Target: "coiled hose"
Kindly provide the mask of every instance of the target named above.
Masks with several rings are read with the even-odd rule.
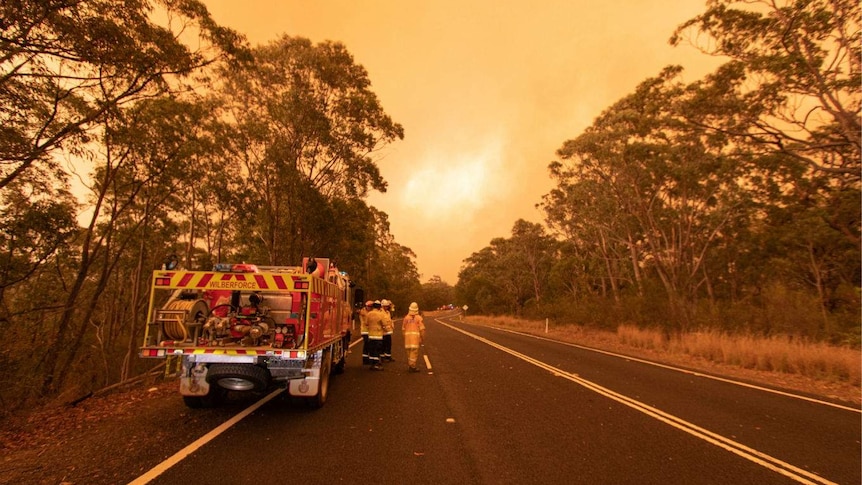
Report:
[[[194,307],[200,301],[190,300],[175,300],[167,304],[164,310],[184,310],[183,314],[171,314],[170,317],[163,321],[163,330],[166,337],[173,340],[183,341],[187,340],[189,335],[185,320],[196,318],[194,314],[189,315]]]

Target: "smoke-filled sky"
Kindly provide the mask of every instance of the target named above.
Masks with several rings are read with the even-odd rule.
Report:
[[[388,214],[395,241],[415,251],[422,283],[436,275],[453,286],[465,258],[487,246],[494,237],[508,237],[517,218],[543,223],[543,213],[534,207],[553,186],[546,168],[565,141],[577,137],[600,113],[670,63],[685,66],[687,81],[694,81],[713,68],[717,61],[686,45],[673,48],[667,43],[676,26],[704,11],[706,2],[699,0],[204,0],[216,21],[245,34],[253,45],[267,43],[284,34],[309,38],[312,42],[341,41],[365,69],[386,113],[405,128],[405,138],[382,151],[377,162],[390,187],[385,194],[372,194],[369,203]]]

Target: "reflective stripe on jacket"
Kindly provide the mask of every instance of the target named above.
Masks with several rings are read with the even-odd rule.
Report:
[[[424,336],[425,328],[422,316],[417,314],[418,315],[407,315],[402,322],[402,327],[405,343],[405,348],[417,348],[419,347]]]

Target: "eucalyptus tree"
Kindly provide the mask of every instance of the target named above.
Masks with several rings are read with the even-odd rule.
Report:
[[[64,157],[93,193],[85,212],[91,215],[86,227],[73,243],[79,254],[71,267],[64,268],[64,275],[75,275],[65,282],[63,308],[44,330],[49,334],[39,370],[43,382],[37,393],[43,395],[58,391],[78,352],[74,345],[83,341],[97,306],[93,302],[106,289],[120,253],[129,248],[130,239],[114,238],[128,221],[111,217],[136,204],[141,191],[124,186],[149,168],[133,166],[141,159],[128,151],[130,147],[117,142],[115,129],[123,124],[124,112],[144,100],[190,89],[190,75],[219,59],[242,53],[241,36],[216,24],[201,2],[195,0],[130,2],[115,0],[42,1],[4,2],[0,8],[0,69],[0,118],[3,128],[0,132],[0,198],[10,201],[12,185],[38,178],[43,182],[31,186],[55,191],[65,186],[70,173],[59,161]],[[123,195],[113,198],[111,190]]]
[[[398,243],[391,232],[387,214],[371,206],[370,210],[372,218],[370,226],[374,235],[373,246],[370,257],[365,262],[363,270],[356,273],[357,277],[356,281],[366,290],[366,295],[376,300],[386,298],[396,303],[396,310],[404,310],[410,302],[412,297],[420,292],[420,280],[418,269],[415,262],[416,256],[413,250]]]
[[[4,300],[4,293],[7,288],[23,282],[29,278],[64,245],[74,232],[76,203],[68,187],[58,187],[55,182],[45,180],[37,174],[26,173],[8,185],[0,202],[0,301]]]
[[[321,221],[317,213],[322,203],[338,199],[364,198],[370,190],[386,191],[386,184],[373,157],[384,146],[403,137],[403,129],[385,113],[373,91],[366,70],[355,62],[343,44],[332,42],[325,42],[314,45],[307,39],[284,36],[254,50],[254,62],[243,69],[222,72],[224,83],[221,91],[225,98],[229,118],[235,122],[240,135],[236,149],[254,196],[247,203],[247,213],[251,216],[248,227],[271,263],[284,263],[300,258],[304,246],[320,241],[324,236],[317,231],[320,223],[335,224],[339,221]]]
[[[527,303],[534,298],[533,293],[533,283],[529,263],[523,259],[524,255],[518,250],[520,249],[512,238],[493,238],[490,243],[491,247],[495,249],[495,261],[491,269],[495,270],[494,279],[497,289],[510,314],[522,315]]]
[[[181,178],[182,186],[178,195],[186,202],[176,209],[176,216],[188,225],[185,262],[191,269],[208,269],[218,262],[245,260],[261,260],[241,253],[244,248],[243,233],[244,207],[252,192],[235,157],[233,141],[236,134],[232,125],[220,118],[220,99],[208,96],[194,104],[209,112],[211,116],[204,116],[199,126],[190,127],[188,131],[198,133],[197,139],[202,151],[190,159],[186,169],[186,177]]]
[[[688,87],[678,80],[681,69],[672,67],[664,70],[658,77],[644,81],[635,91],[610,107],[578,138],[566,142],[558,152],[561,161],[551,165],[561,187],[551,202],[580,204],[584,206],[554,208],[550,214],[583,213],[591,216],[590,228],[614,227],[618,233],[617,240],[629,246],[633,261],[632,268],[644,267],[661,280],[674,313],[674,325],[688,326],[691,322],[701,286],[710,281],[706,263],[732,221],[745,215],[746,199],[746,163],[733,157],[726,145],[683,118],[682,114],[694,118],[712,115],[698,104],[700,89]],[[600,200],[593,203],[583,197],[570,199],[561,196],[572,187],[581,187]],[[591,207],[605,207],[603,211],[583,212]],[[606,201],[613,201],[618,207],[614,208]]]
[[[680,26],[670,41],[675,44],[687,41],[708,53],[728,60],[713,76],[712,110],[735,114],[689,121],[721,135],[754,158],[771,165],[766,171],[778,176],[778,184],[770,193],[763,221],[765,242],[776,249],[769,259],[771,268],[783,268],[782,277],[791,284],[815,289],[820,298],[825,332],[829,333],[829,309],[842,306],[841,287],[860,287],[860,229],[862,218],[862,185],[862,136],[862,87],[862,10],[858,1],[849,0],[776,1],[766,0],[747,2],[716,0],[709,3],[706,12]]]
[[[543,197],[542,207],[545,212],[547,224],[568,242],[567,259],[576,258],[580,263],[569,266],[573,274],[563,277],[570,290],[576,294],[580,293],[579,288],[589,290],[599,288],[603,296],[610,296],[616,301],[620,300],[621,286],[627,282],[635,284],[638,294],[642,293],[641,286],[639,245],[634,242],[641,240],[629,214],[622,210],[609,186],[598,181],[578,177],[561,162],[552,162],[549,167],[552,178],[559,184]]]
[[[370,262],[372,269],[372,276],[368,289],[375,300],[384,298],[393,302],[397,311],[404,313],[408,305],[421,292],[421,287],[418,269],[415,263],[416,255],[410,248],[393,241],[391,244],[378,248],[375,255]]]
[[[604,266],[601,259],[588,246],[587,240],[567,238],[559,242],[558,258],[554,261],[549,273],[549,284],[551,297],[556,300],[575,304],[592,296],[600,289],[602,298],[608,296],[606,280],[602,275]]]
[[[675,45],[687,40],[708,54],[730,59],[720,70],[737,80],[736,98],[729,99],[738,114],[733,123],[718,125],[701,121],[704,126],[722,131],[731,136],[748,138],[761,148],[780,152],[805,163],[814,170],[845,181],[859,181],[862,150],[860,114],[862,71],[860,56],[862,49],[860,26],[862,9],[856,0],[761,0],[751,1],[711,0],[706,12],[681,25],[670,40]]]
[[[475,252],[465,259],[458,275],[458,281],[455,287],[456,296],[459,301],[465,303],[476,312],[484,314],[516,313],[516,308],[503,292],[496,248],[492,241],[492,245]]]
[[[538,306],[543,302],[547,288],[547,280],[557,255],[558,245],[554,238],[548,235],[542,225],[518,219],[513,226],[511,240],[516,257],[523,266],[529,280],[531,289],[531,297]]]
[[[551,270],[558,256],[558,242],[547,234],[543,226],[520,219],[513,225],[511,238],[495,238],[490,241],[490,245],[467,258],[460,272],[456,292],[458,298],[480,312],[521,314],[531,304],[538,308],[547,296],[547,283]]]
[[[239,35],[215,24],[202,3],[196,0],[161,0],[145,1],[103,0],[18,0],[0,3],[0,142],[0,190],[26,172],[34,170],[51,171],[62,170],[57,164],[56,154],[69,152],[88,139],[88,128],[107,112],[166,87],[166,77],[187,74],[210,62],[221,52],[236,52]],[[192,50],[181,40],[181,36],[189,37],[193,31],[200,36],[200,50]],[[171,19],[168,25],[161,25],[153,21],[155,17]]]
[[[329,223],[325,225],[326,236],[324,241],[325,245],[314,250],[316,254],[331,255],[338,263],[339,267],[357,279],[364,274],[366,263],[374,258],[377,250],[377,234],[374,223],[376,210],[368,206],[365,201],[358,199],[335,199],[329,203],[330,210],[329,221],[337,221],[337,223]]]
[[[67,241],[74,236],[76,203],[69,191],[43,179],[39,174],[25,173],[5,187],[0,208],[0,330],[4,337],[3,350],[0,354],[0,366],[5,370],[0,376],[0,405],[9,410],[15,409],[23,404],[22,396],[31,394],[40,383],[33,380],[34,357],[40,354],[34,350],[42,347],[46,333],[50,336],[51,324],[62,307],[64,288],[58,281],[58,272],[68,267],[62,263],[70,257]]]
[[[101,149],[91,153],[103,162],[94,172],[89,202],[93,208],[89,222],[74,241],[79,251],[78,265],[70,275],[64,310],[56,325],[57,338],[42,355],[41,368],[46,368],[45,384],[60,386],[79,360],[86,360],[93,345],[81,345],[95,339],[106,364],[100,379],[118,378],[127,375],[138,335],[143,323],[143,310],[146,298],[147,271],[158,266],[167,254],[187,251],[195,231],[188,229],[195,215],[189,212],[189,191],[197,180],[202,159],[211,153],[205,128],[210,109],[192,100],[182,101],[169,97],[143,100],[105,117]],[[124,362],[121,373],[115,373],[107,362],[118,355]]]

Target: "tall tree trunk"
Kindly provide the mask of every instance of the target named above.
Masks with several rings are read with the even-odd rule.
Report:
[[[826,296],[823,282],[821,269],[816,257],[813,243],[809,242],[807,245],[810,267],[815,280],[815,285],[817,290],[820,309],[823,320],[823,327],[826,335],[831,335],[831,327],[829,322],[828,311],[826,307]]]
[[[132,357],[137,355],[138,341],[138,323],[141,319],[139,312],[139,301],[143,277],[143,267],[146,249],[146,238],[143,233],[139,245],[137,262],[132,283],[132,293],[130,299],[132,303],[131,314],[131,327],[125,355],[122,363],[120,375],[120,382],[129,378],[131,373],[131,363]],[[150,204],[148,199],[145,211],[146,217],[148,218]],[[148,226],[145,224],[143,227],[145,233]]]
[[[603,231],[599,230],[600,238],[601,250],[604,261],[613,298],[615,302],[619,303],[620,300],[618,284],[616,271],[614,270],[609,250],[607,246],[607,240]]]
[[[627,232],[627,239],[630,255],[633,274],[636,286],[638,296],[643,296],[643,288],[642,277],[639,264],[639,254],[630,232]]]
[[[188,241],[186,247],[186,254],[184,260],[184,266],[187,270],[192,268],[192,260],[196,237],[196,189],[191,186],[191,199],[189,221],[189,228]]]
[[[81,247],[81,259],[75,279],[68,292],[58,324],[56,333],[49,341],[41,358],[36,367],[45,371],[40,388],[41,395],[51,394],[57,390],[57,373],[61,372],[62,368],[59,364],[61,351],[69,339],[72,328],[77,302],[85,282],[89,275],[93,259],[97,257],[102,247],[101,241],[94,242],[97,222],[107,193],[108,182],[113,176],[113,167],[109,158],[105,166],[105,174],[100,187],[89,224],[83,236]]]

